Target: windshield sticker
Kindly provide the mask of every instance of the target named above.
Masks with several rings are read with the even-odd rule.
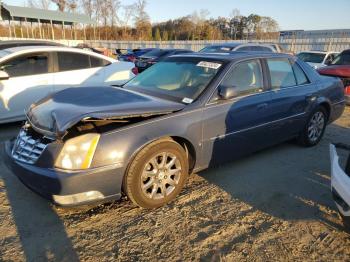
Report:
[[[193,99],[191,99],[186,97],[181,101],[184,103],[189,104],[193,102]]]
[[[212,62],[202,61],[198,63],[197,66],[201,67],[214,69],[218,69],[220,68],[222,64]]]

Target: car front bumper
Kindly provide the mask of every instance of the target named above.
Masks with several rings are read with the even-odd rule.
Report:
[[[331,176],[332,194],[338,209],[343,216],[350,216],[350,174],[347,174],[341,167],[339,163],[339,157],[337,153],[335,145],[331,144],[330,147],[331,169]],[[337,146],[350,151],[350,146],[342,145]],[[350,165],[350,157],[349,155],[347,166]]]
[[[10,169],[27,187],[58,205],[63,206],[76,206],[104,202],[111,200],[115,200],[121,198],[121,192],[124,169],[122,165],[117,164],[99,168],[95,168],[81,171],[69,171],[53,168],[44,168],[29,164],[23,163],[14,159],[11,152],[13,145],[12,141],[5,142],[6,159],[6,163]]]

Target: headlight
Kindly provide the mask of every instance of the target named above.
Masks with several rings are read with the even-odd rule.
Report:
[[[87,135],[82,135],[71,139],[66,142],[63,147],[55,163],[55,167],[72,170],[87,169],[90,167],[93,158],[100,136],[99,134],[85,134]]]

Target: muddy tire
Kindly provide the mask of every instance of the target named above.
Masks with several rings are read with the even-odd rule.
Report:
[[[316,145],[319,143],[323,136],[325,131],[328,119],[328,114],[326,110],[322,107],[319,107],[311,113],[304,128],[300,134],[297,140],[300,145],[307,147],[311,147]]]
[[[154,142],[148,145],[139,152],[129,166],[126,176],[124,177],[123,190],[133,203],[141,207],[150,209],[162,206],[173,200],[181,191],[188,177],[188,162],[185,151],[179,144],[169,138]]]

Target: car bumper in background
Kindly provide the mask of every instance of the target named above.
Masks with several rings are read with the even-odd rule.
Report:
[[[331,169],[331,176],[332,194],[336,204],[340,212],[344,216],[350,216],[350,177],[341,167],[339,163],[339,157],[337,153],[335,145],[331,144],[330,147]],[[350,146],[340,146],[338,147],[346,149],[350,151]],[[350,155],[348,160],[350,162]]]
[[[10,170],[29,188],[44,197],[52,201],[56,204],[62,206],[75,206],[100,202],[104,202],[121,198],[121,191],[124,168],[120,165],[115,165],[81,171],[72,171],[68,172],[63,170],[37,167],[38,166],[22,163],[12,158],[11,152],[13,144],[10,140],[5,145],[7,161],[6,162]]]

